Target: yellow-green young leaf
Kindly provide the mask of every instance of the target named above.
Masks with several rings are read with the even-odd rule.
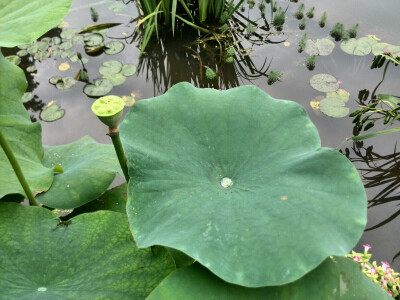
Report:
[[[170,299],[203,300],[215,299],[222,300],[257,300],[261,299],[270,300],[282,299],[301,300],[307,299],[312,300],[333,300],[340,299],[355,300],[364,299],[374,300],[379,299],[384,300],[388,300],[392,299],[387,292],[383,291],[378,284],[376,284],[364,275],[356,263],[347,258],[341,257],[335,257],[333,259],[328,258],[318,267],[297,281],[286,285],[274,287],[252,288],[247,288],[234,285],[225,282],[198,264],[176,271],[163,280],[160,284],[149,296],[146,300],[165,300]]]
[[[2,241],[0,245],[0,299],[145,299],[150,292],[175,268],[173,260],[166,249],[161,247],[154,249],[138,249],[135,245],[128,226],[126,215],[117,212],[105,211],[80,215],[62,223],[50,210],[39,207],[28,207],[13,203],[0,203],[0,233]]]
[[[23,44],[27,44],[37,39],[58,24],[65,16],[67,14],[73,0],[59,0],[55,1],[41,0],[8,0],[0,2],[0,47],[14,47]]]
[[[321,148],[318,132],[301,106],[294,102],[274,99],[255,86],[244,86],[224,91],[194,88],[190,83],[178,83],[162,96],[140,101],[133,106],[120,127],[122,142],[127,155],[130,179],[128,187],[127,212],[132,233],[139,247],[162,245],[177,249],[195,259],[225,281],[244,286],[255,287],[286,284],[300,278],[316,267],[329,255],[344,255],[352,249],[362,234],[366,221],[367,200],[363,186],[357,171],[347,158],[334,149]]]
[[[28,114],[21,101],[21,99],[27,87],[27,83],[23,72],[21,69],[7,61],[0,52],[0,130],[5,137],[13,152],[31,189],[33,192],[47,190],[51,185],[53,178],[53,174],[52,169],[42,166],[43,152],[41,141],[41,127],[39,123],[32,123]],[[0,148],[0,198],[8,194],[19,194],[26,195],[16,176],[10,163],[1,147]]]

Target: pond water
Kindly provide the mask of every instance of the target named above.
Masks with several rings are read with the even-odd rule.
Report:
[[[310,72],[303,63],[308,54],[298,52],[298,44],[304,33],[313,39],[326,38],[336,22],[343,23],[347,29],[359,23],[358,37],[373,35],[390,44],[400,45],[400,32],[397,27],[400,8],[400,2],[396,0],[372,1],[339,0],[333,1],[302,1],[295,3],[288,1],[278,1],[278,5],[287,10],[287,18],[282,32],[272,30],[268,38],[275,43],[262,43],[252,44],[244,36],[240,37],[238,45],[244,49],[247,55],[243,56],[236,53],[234,62],[218,67],[218,79],[210,81],[204,76],[205,66],[214,67],[213,52],[199,56],[197,52],[189,49],[196,36],[194,30],[177,31],[174,38],[170,35],[163,37],[162,41],[152,40],[143,55],[139,58],[138,36],[134,37],[138,14],[135,5],[130,2],[122,11],[114,12],[108,8],[115,2],[106,0],[92,2],[75,0],[71,10],[64,22],[69,25],[62,30],[96,24],[118,22],[123,24],[109,29],[105,36],[105,41],[122,41],[126,46],[120,54],[91,56],[85,53],[82,43],[72,47],[73,51],[80,52],[88,61],[85,65],[90,80],[102,77],[97,70],[105,60],[117,60],[125,64],[133,64],[139,68],[134,75],[128,77],[122,85],[114,87],[111,93],[120,96],[134,93],[137,101],[162,94],[171,86],[181,81],[188,81],[199,87],[211,87],[223,89],[249,84],[255,85],[275,98],[293,100],[302,105],[318,129],[323,146],[341,149],[354,162],[364,180],[370,204],[375,206],[369,208],[367,229],[385,223],[372,230],[366,231],[356,248],[359,252],[366,243],[372,245],[373,260],[393,262],[395,270],[400,271],[400,258],[395,257],[400,251],[400,240],[397,233],[400,226],[398,214],[400,176],[396,145],[399,134],[392,134],[365,141],[363,145],[350,143],[343,144],[345,138],[353,135],[352,117],[332,118],[310,107],[310,100],[325,94],[312,89],[309,82],[311,76],[321,73],[331,74],[341,82],[340,87],[350,93],[350,100],[345,104],[352,111],[356,110],[359,92],[363,90],[373,91],[381,80],[383,68],[370,70],[374,55],[358,56],[350,55],[342,51],[337,41],[331,55],[317,57],[315,69]],[[33,63],[37,69],[35,73],[26,72],[30,91],[36,96],[25,104],[33,119],[42,122],[44,144],[53,145],[66,144],[88,135],[103,143],[111,143],[105,134],[107,130],[91,112],[90,107],[94,100],[83,93],[84,82],[78,82],[69,90],[59,90],[48,82],[52,76],[74,76],[81,68],[81,64],[59,57],[46,59],[40,62],[24,56],[19,67],[25,68]],[[400,96],[400,68],[390,64],[385,79],[375,92]],[[44,122],[39,119],[39,113],[52,100],[67,112],[64,117],[54,122]],[[311,6],[316,6],[314,19],[307,19],[305,31],[298,28],[300,22],[292,16],[300,3],[304,3],[307,11]],[[281,80],[269,85],[265,73],[269,64],[269,70],[276,70],[283,73]],[[249,11],[247,4],[243,15],[262,24],[257,4]],[[325,27],[321,28],[318,22],[324,10],[328,15]],[[66,61],[71,67],[65,71],[60,71],[57,66]],[[91,6],[98,14],[97,22],[92,21],[90,11]],[[60,36],[61,28],[50,31],[46,36]],[[15,53],[19,49],[3,50],[5,56]],[[366,148],[373,146],[372,153],[366,156]],[[372,131],[382,129],[384,125],[373,127]],[[265,16],[269,20],[269,6]]]

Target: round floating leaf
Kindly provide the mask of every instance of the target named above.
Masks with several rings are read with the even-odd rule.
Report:
[[[106,74],[108,75],[104,75],[103,78],[109,79],[113,86],[117,86],[121,85],[126,81],[126,77],[121,74],[112,74],[114,75]]]
[[[50,57],[50,52],[46,51],[38,51],[36,54],[35,52],[34,59],[41,61],[42,61]]]
[[[108,7],[109,9],[110,10],[114,12],[120,12],[124,10],[125,10],[126,6],[125,4],[120,2],[117,2],[113,4]]]
[[[58,82],[62,80],[62,77],[60,76],[54,76],[49,79],[49,83],[53,84],[54,85]]]
[[[137,67],[134,65],[130,64],[126,64],[122,66],[122,70],[120,72],[122,75],[127,76],[131,76],[135,74],[137,70]]]
[[[19,65],[21,61],[21,58],[17,55],[13,55],[5,57],[7,61],[8,60],[10,62],[15,65]]]
[[[368,43],[371,47],[375,44],[378,43],[376,39],[372,37],[363,37],[358,40],[360,41],[364,41]]]
[[[24,49],[20,50],[16,53],[16,54],[21,57],[28,55],[28,51]]]
[[[57,120],[63,117],[65,113],[65,110],[61,109],[60,110],[60,106],[55,104],[51,104],[51,105],[46,107],[45,109],[41,111],[40,115],[40,119],[46,122],[52,122]]]
[[[64,17],[67,13],[72,2],[72,0],[61,0],[57,1],[39,0],[32,1],[30,0],[14,0],[12,1],[2,1],[2,5],[0,7],[0,47],[14,47],[23,44],[27,44],[37,39],[58,24]]]
[[[72,48],[73,45],[72,42],[68,41],[66,42],[65,42],[61,44],[60,43],[59,49],[63,50],[67,50]]]
[[[347,258],[341,257],[327,258],[322,264],[299,280],[293,283],[277,287],[251,288],[247,288],[234,285],[225,282],[197,263],[189,267],[176,271],[163,280],[159,286],[150,294],[147,300],[165,300],[174,299],[197,300],[221,299],[232,300],[257,300],[261,299],[270,300],[283,299],[300,300],[309,299],[313,300],[360,299],[367,299],[371,300],[380,299],[385,299],[390,300],[392,298],[376,284],[362,273],[358,265]]]
[[[327,74],[315,74],[317,75],[313,75],[310,79],[310,85],[315,89],[318,91],[323,92],[334,92],[338,90],[339,86],[339,84],[336,78],[331,75]]]
[[[63,30],[60,35],[62,39],[68,39],[68,40],[73,38],[78,31],[77,29],[65,29],[67,30]]]
[[[98,33],[92,33],[94,34],[87,35],[84,39],[86,46],[93,47],[95,47],[100,45],[103,43],[104,39],[103,35],[102,35]]]
[[[370,45],[365,39],[361,39],[357,40],[353,38],[350,39],[342,42],[340,46],[343,51],[347,53],[352,55],[363,56],[367,55],[372,52],[370,51],[372,50]]]
[[[60,37],[56,36],[54,38],[53,36],[50,43],[53,45],[57,45],[61,44],[62,41]]]
[[[163,245],[180,250],[195,259],[225,281],[251,287],[285,284],[297,280],[316,267],[329,255],[343,255],[349,252],[360,238],[366,223],[366,195],[357,171],[348,159],[333,149],[321,148],[318,133],[302,107],[294,102],[274,99],[254,86],[244,86],[225,91],[198,89],[187,83],[178,83],[162,96],[137,102],[129,111],[120,127],[120,133],[127,157],[130,176],[127,209],[131,230],[138,246]]]
[[[35,66],[33,65],[26,68],[27,73],[28,72],[35,72],[37,70]]]
[[[52,186],[47,192],[37,195],[37,200],[49,207],[67,209],[78,207],[98,198],[107,189],[114,179],[117,172],[121,172],[114,148],[110,145],[99,144],[89,137],[85,137],[77,141],[70,144],[45,148],[44,165],[51,168],[58,164],[62,166],[64,172],[55,176]]]
[[[305,49],[304,51],[309,55],[315,55],[326,56],[331,54],[335,46],[334,42],[328,39],[324,38],[325,39],[320,39],[314,40],[308,39],[306,43]]]
[[[74,56],[72,55],[76,55],[75,52],[74,52],[70,49],[68,49],[68,50],[61,53],[61,57],[64,58],[68,58]]]
[[[68,89],[75,85],[76,82],[74,78],[70,77],[62,77],[61,80],[57,81],[56,86],[59,89]]]
[[[72,39],[72,44],[74,45],[79,44],[83,44],[84,42],[84,37],[80,35],[76,35],[78,36],[74,36]]]
[[[93,84],[88,84],[84,86],[83,91],[87,96],[92,97],[99,97],[103,96],[107,94],[112,90],[113,86],[113,85],[110,80],[103,78],[99,78],[94,80]]]
[[[345,102],[349,101],[350,93],[342,89],[338,89],[336,92],[332,92],[326,93],[326,98],[337,98]]]
[[[134,243],[124,214],[108,211],[104,211],[88,214],[83,214],[66,221],[62,222],[49,210],[39,207],[28,207],[13,203],[0,203],[0,232],[2,239],[0,250],[2,257],[0,261],[0,294],[3,299],[145,299],[161,280],[174,270],[174,263],[167,250],[160,247],[156,249],[138,249]],[[41,254],[32,256],[32,252]]]
[[[31,92],[27,92],[25,93],[24,93],[21,99],[22,102],[25,103],[33,99],[34,96],[33,95]]]
[[[400,55],[400,46],[390,45],[389,45],[383,48],[383,50],[384,53],[390,53],[392,57],[399,57]]]
[[[103,75],[113,75],[121,72],[123,66],[121,62],[113,60],[109,60],[111,61],[107,61],[102,64],[99,69],[99,73]]]
[[[324,98],[324,99],[320,101],[319,105],[320,111],[324,113],[325,115],[336,118],[341,118],[347,116],[349,113],[349,108],[345,107],[345,101],[342,100],[337,98]]]
[[[125,47],[125,46],[122,42],[116,41],[112,41],[114,42],[110,42],[106,44],[105,43],[105,48],[106,48],[104,52],[109,55],[117,54],[121,52]]]

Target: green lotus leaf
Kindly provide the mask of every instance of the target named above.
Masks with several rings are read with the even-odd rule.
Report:
[[[51,188],[45,193],[37,195],[37,200],[49,207],[68,209],[78,207],[98,198],[102,193],[106,191],[114,179],[117,172],[121,172],[114,148],[111,145],[99,144],[89,137],[85,137],[75,142],[66,145],[47,147],[44,156],[44,165],[51,168],[58,164],[62,166],[64,172],[55,176]]]
[[[57,81],[56,84],[55,84],[58,89],[62,89],[62,90],[71,88],[71,87],[75,85],[76,82],[74,78],[70,77],[62,77],[61,80]]]
[[[379,299],[392,299],[389,295],[362,273],[358,265],[347,258],[341,257],[327,258],[322,264],[299,280],[283,286],[258,288],[247,288],[234,285],[225,282],[197,263],[185,269],[178,270],[167,277],[160,284],[149,296],[147,300],[181,299],[190,300],[207,300],[211,299],[226,300],[257,300],[261,299],[270,300],[284,299],[299,300],[309,299],[312,300],[328,300],[345,299],[349,300],[368,299],[372,300]]]
[[[114,60],[109,60],[111,61],[107,61],[102,64],[99,69],[99,73],[103,75],[113,75],[121,72],[123,66],[121,62]]]
[[[358,40],[360,41],[364,41],[368,43],[371,47],[375,44],[379,42],[378,41],[372,37],[362,37]]]
[[[103,43],[104,39],[103,35],[98,33],[93,33],[88,35],[84,37],[85,45],[91,47],[95,47],[100,45]]]
[[[71,28],[72,29],[66,29],[61,32],[60,36],[64,39],[68,39],[68,40],[73,38],[78,31],[79,30],[75,29]]]
[[[367,55],[372,52],[370,51],[372,50],[370,45],[365,39],[361,39],[357,40],[357,39],[352,38],[350,39],[342,42],[340,46],[343,51],[349,54],[359,56],[363,56]]]
[[[117,41],[112,41],[114,42],[110,42],[106,44],[105,43],[105,48],[106,48],[104,52],[109,55],[117,54],[121,52],[122,52],[125,47],[124,43]]]
[[[33,72],[37,71],[36,67],[33,65],[26,68],[27,73],[28,72]]]
[[[345,103],[343,100],[336,98],[325,98],[320,101],[319,105],[320,111],[324,113],[325,115],[336,118],[341,118],[347,116],[349,113],[349,108],[345,107]]]
[[[34,58],[35,60],[42,61],[50,57],[50,53],[47,51],[37,51],[39,52],[35,53]]]
[[[400,57],[400,46],[390,45],[389,45],[383,48],[383,50],[384,53],[390,53],[392,57]]]
[[[145,299],[148,295],[160,282],[164,278],[174,270],[174,263],[167,250],[159,247],[154,251],[150,249],[138,249],[135,245],[128,227],[125,214],[108,211],[80,215],[62,223],[51,211],[40,207],[27,207],[14,203],[0,203],[0,232],[2,239],[0,246],[0,294],[2,299]]]
[[[112,90],[113,86],[113,85],[110,80],[103,78],[99,78],[94,80],[93,84],[89,84],[85,85],[83,91],[87,96],[92,97],[99,97],[103,96],[107,94]]]
[[[130,64],[126,64],[124,65],[123,65],[121,70],[120,73],[125,76],[131,76],[135,74],[137,70],[137,67],[134,65]]]
[[[10,145],[13,152],[32,191],[36,191],[47,190],[51,185],[53,178],[52,170],[42,165],[43,151],[41,143],[41,127],[39,123],[32,123],[28,114],[21,101],[21,99],[27,87],[27,83],[23,71],[16,66],[8,62],[0,52],[0,130]],[[0,146],[0,198],[8,194],[25,194],[2,148]]]
[[[11,1],[3,1],[0,5],[0,47],[14,47],[23,44],[27,44],[35,40],[58,24],[64,17],[67,13],[73,0],[59,0],[55,1],[41,0],[37,0],[33,1],[29,0],[13,0]]]
[[[117,2],[109,6],[109,10],[110,10],[114,12],[120,12],[124,10],[125,10],[126,6],[125,4],[120,2]]]
[[[21,49],[23,50],[19,50],[16,54],[21,57],[25,56],[29,54],[27,50],[25,49]]]
[[[321,148],[318,133],[302,107],[294,102],[274,99],[254,86],[244,86],[225,91],[198,89],[187,83],[174,85],[165,95],[137,102],[128,113],[120,128],[121,139],[127,156],[130,179],[128,190],[127,212],[132,232],[138,246],[162,245],[180,250],[195,259],[225,281],[251,287],[285,284],[298,279],[316,267],[329,255],[343,255],[349,252],[359,239],[366,223],[366,197],[363,185],[355,168],[343,155],[333,149]]]
[[[50,44],[55,45],[57,45],[61,44],[62,41],[60,37],[56,36],[54,37],[52,37],[51,40]]]
[[[50,78],[49,81],[50,84],[56,85],[56,83],[62,80],[62,77],[60,76],[54,76]]]
[[[42,110],[40,114],[40,119],[46,122],[52,122],[57,120],[63,117],[65,113],[65,110],[61,109],[60,110],[60,106],[56,104],[51,104],[51,105]]]
[[[121,74],[117,73],[119,74],[108,74],[103,76],[103,78],[110,80],[110,82],[114,85],[112,86],[117,86],[121,85],[126,81],[126,77]]]
[[[82,44],[84,43],[84,37],[80,35],[77,35],[72,38],[72,43],[73,45]]]
[[[72,42],[68,41],[66,42],[62,42],[64,43],[60,44],[59,49],[63,50],[67,50],[72,48],[73,45]]]
[[[64,58],[69,58],[75,55],[76,55],[76,53],[70,49],[67,50],[61,53],[61,57]]]
[[[309,39],[306,42],[305,50],[304,51],[309,55],[315,55],[326,56],[331,54],[335,46],[335,43],[329,39],[323,38],[324,39],[319,39],[315,40]]]
[[[23,94],[21,98],[21,100],[24,104],[25,103],[33,99],[34,95],[30,92],[27,92]]]
[[[21,63],[21,58],[17,55],[11,55],[4,58],[9,61],[11,63],[15,65],[19,65],[20,61]]]
[[[331,75],[327,74],[315,74],[317,75],[313,75],[310,79],[310,85],[315,89],[318,91],[323,92],[334,92],[338,90],[339,88],[339,84],[336,78]]]
[[[345,102],[349,101],[350,93],[342,89],[339,89],[335,92],[330,92],[326,93],[326,98],[336,98],[341,100]]]

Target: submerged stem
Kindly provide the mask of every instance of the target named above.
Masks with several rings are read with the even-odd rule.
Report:
[[[111,137],[119,162],[125,177],[127,183],[129,181],[129,177],[127,165],[127,159],[120,139],[119,134],[119,130],[118,126],[114,127],[109,127],[109,131],[107,135]]]
[[[38,204],[35,199],[23,174],[19,164],[11,148],[0,130],[0,144],[6,155],[19,181],[24,190],[27,197],[31,206],[38,206]]]

